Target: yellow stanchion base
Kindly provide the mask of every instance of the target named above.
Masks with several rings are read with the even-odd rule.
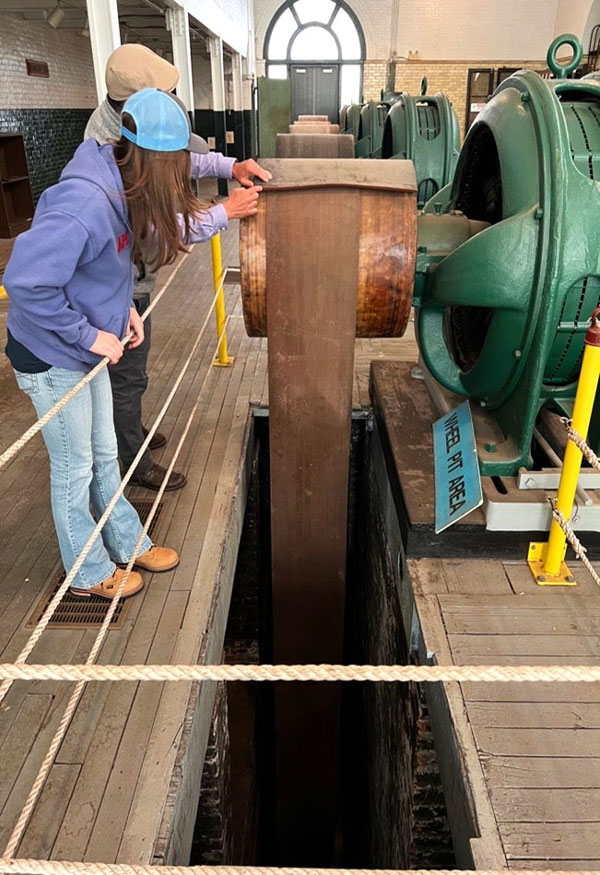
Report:
[[[8,299],[8,295],[4,287],[5,286],[0,285],[0,300],[3,300]]]
[[[527,560],[528,565],[537,584],[541,586],[575,586],[578,584],[563,559],[558,575],[550,575],[544,571],[545,558],[548,544],[543,542],[531,542],[529,546]]]
[[[235,357],[227,356],[226,361],[221,361],[217,356],[213,361],[213,366],[218,367],[227,368],[232,367],[235,361]]]

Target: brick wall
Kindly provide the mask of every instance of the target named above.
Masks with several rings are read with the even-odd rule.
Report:
[[[422,79],[426,75],[428,82],[428,93],[433,94],[440,91],[446,94],[452,102],[458,117],[461,133],[464,138],[465,130],[468,73],[469,69],[478,67],[493,68],[507,67],[516,68],[526,67],[540,70],[545,68],[545,60],[504,60],[466,60],[461,62],[399,61],[396,68],[396,90],[404,90],[414,95],[419,94]],[[385,85],[385,73],[383,74],[381,88]]]
[[[57,181],[61,171],[81,141],[87,120],[96,105],[96,97],[90,41],[74,32],[53,29],[45,23],[25,21],[14,15],[0,12],[0,132],[23,133],[33,195],[36,202],[44,189]],[[25,59],[47,61],[50,77],[46,79],[27,76]]]
[[[364,63],[363,74],[363,95],[365,100],[378,100],[381,94],[381,90],[386,88],[387,80],[387,63],[384,61],[368,61]]]
[[[426,701],[424,687],[419,686],[417,731],[413,780],[412,836],[410,854],[410,868],[415,869],[452,869],[456,865],[445,802]]]
[[[450,98],[457,113],[462,137],[465,133],[466,107],[469,68],[528,68],[542,70],[547,66],[545,60],[506,60],[474,60],[459,61],[396,61],[396,70],[395,87],[397,91],[406,91],[414,95],[419,95],[423,77],[427,77],[429,95],[441,91]],[[380,98],[381,90],[387,87],[387,63],[381,61],[367,61],[364,66],[363,83],[364,100],[376,100]]]
[[[218,683],[209,739],[203,769],[202,780],[190,861],[190,865],[208,865],[227,864],[231,859],[231,805],[230,792],[231,788],[229,755],[230,751],[226,683]]]

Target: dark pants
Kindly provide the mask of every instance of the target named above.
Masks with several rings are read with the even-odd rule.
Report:
[[[148,384],[147,364],[151,343],[151,315],[144,322],[145,336],[143,343],[135,349],[126,349],[120,361],[115,365],[110,365],[109,369],[113,398],[114,424],[117,438],[119,457],[124,468],[128,469],[144,440],[142,425],[142,398]],[[139,474],[145,474],[151,467],[153,463],[150,452],[147,448],[136,469]],[[149,307],[150,294],[133,300],[140,315]]]

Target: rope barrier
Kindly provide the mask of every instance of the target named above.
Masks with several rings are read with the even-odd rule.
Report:
[[[182,380],[186,373],[197,350],[217,302],[217,292],[214,297],[190,352],[172,388],[131,465],[125,474],[119,487],[100,518],[77,559],[52,599],[26,644],[15,661],[18,664],[24,663],[38,641],[87,556],[95,541],[99,536],[117,502],[122,495],[140,460],[165,415]],[[0,703],[2,702],[11,686],[12,680],[5,680],[0,686]],[[224,283],[226,271],[223,275]]]
[[[120,665],[0,664],[0,679],[35,681],[155,681],[159,682],[226,681],[281,682],[414,682],[423,683],[446,682],[576,682],[593,683],[600,682],[600,665],[550,665],[546,666],[466,665],[269,665],[225,665]]]
[[[41,417],[29,428],[11,445],[0,455],[0,470],[55,416],[74,397],[109,363],[108,357],[104,357],[80,382],[61,397],[49,411]],[[187,257],[187,253],[174,269],[171,275],[141,318],[144,322],[165,293]],[[127,343],[131,336],[127,334],[122,340],[123,344]]]
[[[568,439],[576,445],[582,454],[592,466],[598,471],[600,471],[600,460],[576,429],[572,427],[570,420],[564,417],[560,420],[566,427]]]
[[[559,507],[556,499],[552,498],[548,500],[551,505],[553,518],[561,529],[576,556],[582,563],[596,584],[600,587],[600,577],[587,556],[587,550],[576,535],[568,520]],[[568,440],[572,442],[595,470],[600,471],[600,460],[587,443],[578,430],[573,427],[570,419],[562,416],[561,421],[566,428]]]
[[[549,499],[552,509],[552,515],[564,533],[576,556],[582,563],[596,584],[600,587],[600,577],[593,567],[592,563],[587,556],[587,551],[558,507],[555,499]]]
[[[422,869],[404,870],[382,869],[310,868],[231,866],[194,866],[152,865],[113,863],[74,862],[0,858],[0,870],[15,875],[598,875],[592,870],[523,869],[475,870],[442,869],[430,870]]]
[[[184,444],[199,406],[201,396],[212,370],[212,362],[199,389],[197,399],[188,417],[187,421],[152,506],[131,558],[127,564],[123,578],[110,604],[86,661],[86,666],[93,666],[110,628],[111,621],[127,581],[164,493],[167,484]],[[5,849],[5,856],[10,857],[15,853],[52,767],[56,755],[65,736],[86,685],[85,680],[79,680],[71,696],[26,800]],[[228,320],[226,320],[215,348],[215,355],[226,331]]]

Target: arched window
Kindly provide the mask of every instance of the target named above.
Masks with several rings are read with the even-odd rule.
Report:
[[[272,78],[289,78],[291,65],[322,63],[339,66],[340,75],[340,104],[360,102],[362,87],[362,68],[365,57],[365,41],[361,26],[354,13],[343,0],[286,0],[275,15],[268,28],[265,41],[264,54],[267,64],[267,77]]]

